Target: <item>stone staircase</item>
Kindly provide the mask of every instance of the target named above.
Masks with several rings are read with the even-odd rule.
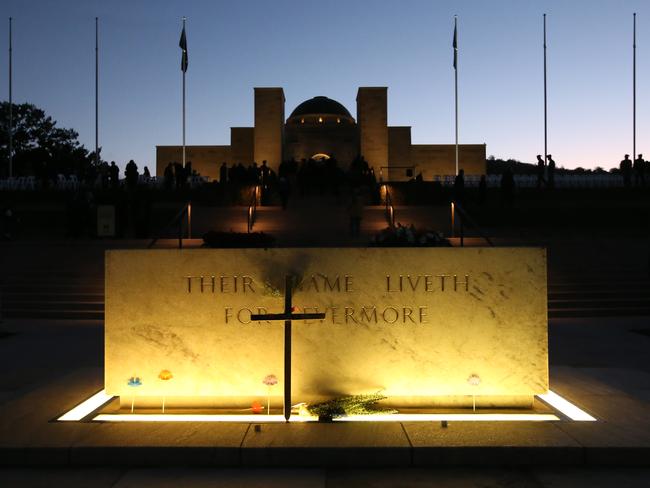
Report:
[[[575,274],[565,275],[549,271],[548,298],[549,318],[564,317],[619,316],[645,316],[650,315],[650,277],[644,277],[639,269],[632,273],[617,269],[603,272],[596,275],[582,274]]]
[[[92,274],[72,271],[50,271],[45,275],[36,271],[31,271],[15,275],[11,275],[4,277],[0,290],[1,313],[4,318],[20,318],[76,320],[80,319],[93,320],[102,320],[104,316],[104,285],[103,274],[96,272]]]
[[[91,319],[102,320],[104,313],[103,251],[108,248],[145,248],[150,241],[72,242],[58,242],[44,245],[38,242],[15,244],[0,249],[1,255],[4,259],[0,276],[0,315],[7,318]],[[636,263],[647,251],[647,242],[639,239],[627,244],[625,253],[620,252],[621,243],[615,238],[603,245],[577,240],[571,243],[551,241],[541,244],[549,249],[548,318],[606,316],[650,316],[650,277],[645,266]],[[277,237],[277,246],[323,246],[327,247],[366,246],[371,237],[387,226],[383,206],[366,206],[359,237],[352,239],[349,235],[345,198],[325,197],[293,198],[285,212],[280,207],[259,207],[254,231],[267,232]],[[243,207],[227,208],[197,208],[193,215],[195,238],[210,229],[245,231],[246,222]],[[413,223],[419,228],[438,228],[449,216],[443,211],[438,212],[426,207],[397,207],[396,218],[406,225]],[[494,237],[495,245],[524,246],[524,241]],[[159,240],[156,247],[176,247],[178,241],[172,238]],[[465,246],[486,245],[482,238],[466,237]],[[200,247],[201,239],[184,240],[184,247]],[[459,245],[458,239],[452,239],[452,245]]]

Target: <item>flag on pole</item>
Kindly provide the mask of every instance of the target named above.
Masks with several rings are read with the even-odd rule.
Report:
[[[179,46],[182,50],[181,71],[186,72],[188,67],[187,40],[186,39],[185,27],[183,27],[179,43]]]
[[[457,56],[458,52],[457,41],[457,28],[455,24],[454,28],[453,43],[454,54],[453,61],[453,65],[454,69],[457,69]]]

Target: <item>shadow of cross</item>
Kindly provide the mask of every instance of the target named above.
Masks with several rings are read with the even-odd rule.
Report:
[[[292,320],[301,320],[324,319],[326,313],[292,313],[292,290],[293,276],[287,275],[285,278],[285,302],[284,313],[268,314],[251,314],[251,321],[265,321],[284,320],[285,325],[284,332],[284,398],[283,411],[285,419],[288,423],[291,413],[291,359],[292,337]]]

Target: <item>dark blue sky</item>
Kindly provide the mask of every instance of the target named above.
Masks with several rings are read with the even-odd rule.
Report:
[[[70,1],[2,0],[0,95],[7,99],[7,50],[8,16],[14,16],[14,102],[35,102],[64,126],[75,128],[86,147],[94,147],[94,16],[100,16],[100,141],[104,158],[117,161],[122,167],[130,157],[154,170],[155,145],[181,143],[181,81],[179,39],[182,15],[188,16],[187,32],[189,53],[187,121],[187,144],[229,144],[230,126],[253,126],[253,86],[282,86],[286,93],[286,116],[303,100],[321,94],[340,101],[356,116],[355,96],[358,86],[389,86],[389,125],[412,125],[413,143],[453,143],[453,77],[451,45],[454,13],[459,15],[460,142],[487,143],[488,154],[530,161],[543,150],[542,13],[548,13],[549,150],[564,167],[612,167],[631,151],[632,12],[637,11],[637,149],[650,155],[650,96],[647,88],[650,71],[650,4],[647,0],[607,1],[340,1],[287,0],[265,1]]]

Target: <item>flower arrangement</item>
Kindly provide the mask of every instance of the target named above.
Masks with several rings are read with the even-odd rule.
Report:
[[[270,415],[270,399],[271,391],[272,387],[276,385],[278,382],[278,378],[273,374],[268,374],[263,380],[263,384],[264,384],[268,387],[267,396],[267,414]]]
[[[135,388],[139,387],[143,385],[142,379],[138,376],[131,376],[127,381],[127,386],[134,388]],[[132,412],[133,414],[134,410],[135,392],[132,397],[131,414]]]
[[[427,247],[450,246],[449,242],[439,232],[431,230],[418,230],[412,225],[407,227],[399,223],[393,228],[387,227],[372,238],[370,245],[380,247]]]
[[[468,384],[469,384],[474,387],[478,387],[480,385],[481,381],[480,377],[476,374],[474,373],[469,376],[467,380]],[[473,411],[476,411],[476,409],[475,394],[472,394],[473,404]]]
[[[159,373],[158,377],[161,381],[166,382],[167,382],[173,378],[173,375],[170,370],[164,369]],[[162,412],[164,415],[165,411],[165,395],[163,395],[162,400]]]
[[[392,414],[398,412],[393,409],[383,409],[376,406],[377,402],[388,398],[380,392],[377,393],[369,394],[346,396],[313,405],[307,406],[307,411],[312,415],[318,416],[320,421],[330,421],[335,418],[352,415]]]

